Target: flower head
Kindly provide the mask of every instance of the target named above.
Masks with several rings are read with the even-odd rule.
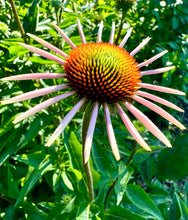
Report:
[[[164,135],[151,120],[132,104],[135,101],[147,107],[163,117],[183,130],[185,127],[170,114],[149,100],[151,100],[167,106],[176,110],[182,112],[183,110],[166,100],[141,90],[143,88],[173,94],[184,95],[184,93],[177,90],[150,84],[142,83],[141,79],[143,75],[149,75],[161,73],[171,70],[175,66],[165,67],[153,70],[141,71],[140,68],[149,64],[164,55],[167,51],[162,52],[144,62],[139,64],[135,61],[134,56],[141,48],[147,44],[150,38],[145,39],[130,53],[123,48],[131,33],[132,29],[129,29],[119,46],[113,45],[114,34],[115,30],[115,23],[113,23],[109,43],[101,43],[103,23],[100,24],[96,43],[86,43],[82,28],[78,19],[78,27],[80,35],[83,44],[77,47],[74,44],[62,30],[54,24],[55,28],[59,33],[68,43],[73,48],[69,55],[68,55],[47,42],[31,34],[27,34],[32,38],[63,57],[62,59],[48,52],[29,45],[21,44],[24,47],[38,54],[61,64],[64,68],[64,74],[50,73],[42,73],[26,74],[3,78],[2,81],[11,80],[46,79],[59,78],[66,78],[68,82],[63,84],[40,89],[23,94],[1,102],[3,104],[7,104],[21,101],[40,96],[60,90],[68,89],[68,91],[47,100],[30,109],[14,120],[14,124],[36,113],[52,104],[70,96],[77,95],[79,100],[64,118],[55,131],[45,146],[50,146],[62,132],[82,106],[89,101],[93,103],[93,107],[84,144],[84,163],[88,161],[91,149],[93,136],[99,108],[102,106],[105,115],[107,131],[112,151],[118,161],[120,157],[111,121],[109,107],[111,105],[115,106],[122,120],[130,133],[143,148],[149,151],[152,150],[140,135],[125,112],[122,107],[127,108],[145,127],[168,147],[172,147],[168,140]]]

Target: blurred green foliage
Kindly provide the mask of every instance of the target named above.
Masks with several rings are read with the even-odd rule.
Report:
[[[110,149],[106,131],[104,115],[100,112],[97,120],[90,164],[94,181],[95,201],[89,203],[84,171],[82,163],[81,128],[82,114],[78,114],[50,149],[43,147],[47,140],[62,119],[72,107],[72,99],[66,99],[31,117],[15,125],[11,123],[19,113],[25,111],[43,100],[54,95],[50,94],[43,97],[8,105],[0,105],[0,208],[0,219],[49,219],[82,220],[97,219],[127,219],[131,220],[160,219],[171,220],[188,219],[188,185],[187,181],[188,167],[187,157],[188,135],[185,131],[183,135],[179,130],[157,115],[144,107],[138,106],[144,112],[157,124],[173,145],[173,149],[167,149],[137,121],[133,118],[135,126],[150,145],[153,151],[149,153],[138,147],[130,164],[126,167],[126,162],[131,154],[134,142],[119,117],[113,115],[112,120],[122,160],[120,162],[116,162]],[[156,84],[178,89],[188,93],[188,1],[172,0],[137,0],[131,9],[126,12],[124,25],[120,36],[121,40],[129,27],[133,27],[133,33],[124,49],[130,51],[138,45],[145,37],[149,36],[153,39],[135,56],[137,62],[141,62],[168,48],[169,53],[144,69],[152,69],[173,64],[176,68],[163,74],[143,77],[144,82]],[[104,23],[102,40],[108,43],[112,22],[115,21],[117,31],[120,25],[122,12],[117,10],[115,1],[105,0],[92,1],[80,0],[15,0],[19,16],[25,31],[32,33],[58,47],[66,53],[70,53],[70,47],[56,32],[52,26],[52,22],[56,22],[60,26],[76,45],[81,45],[81,40],[77,31],[76,18],[80,19],[83,26],[87,43],[96,41],[98,26],[102,19]],[[35,54],[29,54],[27,50],[17,44],[23,41],[8,0],[0,0],[0,78],[8,76],[33,72],[50,72],[63,73],[63,68],[56,63],[40,57]],[[55,81],[51,80],[1,82],[1,100],[35,89],[61,83],[62,78]],[[167,111],[188,126],[188,102],[186,97],[169,96],[161,93],[160,96],[167,99],[185,109],[185,114],[180,114],[168,108]],[[40,45],[28,37],[28,42],[41,49]]]

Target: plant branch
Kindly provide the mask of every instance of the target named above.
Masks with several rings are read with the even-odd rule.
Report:
[[[117,45],[120,38],[123,26],[125,17],[125,13],[122,13],[122,16],[119,29],[118,32],[117,37],[115,41],[115,45]]]
[[[107,204],[108,201],[114,188],[117,181],[118,181],[118,176],[114,181],[113,183],[109,189],[107,193],[106,200],[105,198],[104,205],[104,210],[106,208]]]
[[[126,161],[126,166],[128,166],[132,160],[136,152],[137,144],[136,140],[135,142],[134,140],[134,144],[132,152],[127,162]]]
[[[13,11],[16,22],[21,33],[22,37],[24,41],[24,43],[28,44],[27,43],[27,40],[26,35],[20,20],[17,10],[15,5],[14,0],[9,0],[10,3]]]

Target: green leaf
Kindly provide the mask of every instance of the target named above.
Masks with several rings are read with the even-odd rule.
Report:
[[[81,203],[77,214],[76,216],[76,220],[90,220],[89,216],[90,210],[90,204],[86,203]]]
[[[188,136],[187,134],[183,134],[185,135],[178,136],[175,140],[173,144],[173,148],[171,149],[166,149],[162,150],[158,157],[157,167],[158,171],[158,176],[159,176],[163,179],[171,179],[169,180],[180,179],[186,177],[188,174],[188,169],[183,169],[183,167],[188,167]]]
[[[61,215],[62,215],[61,218],[61,219],[66,219],[68,218],[63,218],[64,213],[66,216],[66,213],[71,213],[73,210],[75,206],[74,204],[75,202],[76,197],[72,198],[68,203],[59,203],[55,204],[55,208],[52,209],[49,214],[47,220],[51,220],[60,219],[60,218],[57,218]]]
[[[61,174],[62,178],[64,183],[68,188],[69,189],[73,191],[73,189],[74,191],[73,186],[67,175],[65,171],[64,170]]]
[[[27,13],[23,20],[23,27],[26,33],[35,33],[38,22],[39,16],[39,4],[41,0],[33,0],[33,1],[30,7],[28,8]]]
[[[179,197],[177,193],[175,193],[175,194],[178,204],[181,216],[182,219],[187,219],[188,217],[188,208],[180,197]]]
[[[117,196],[117,205],[119,205],[123,197],[129,181],[133,172],[133,169],[131,167],[127,167],[123,162],[120,162],[118,169],[118,179],[115,185],[115,192]]]
[[[134,205],[148,213],[157,219],[162,220],[163,218],[159,210],[155,204],[153,202],[149,196],[141,187],[136,185],[128,184],[127,187],[126,193],[129,199]]]
[[[114,220],[118,219],[116,220],[146,220],[145,218],[135,213],[134,213],[127,209],[125,209],[119,206],[113,206],[115,207],[111,207],[109,210],[105,212],[105,220],[110,220],[114,219]]]
[[[65,145],[70,156],[71,164],[72,162],[72,167],[79,170],[82,173],[86,172],[84,170],[82,158],[82,146],[79,142],[75,134],[72,132],[67,128],[66,130],[69,133],[65,132],[64,139]],[[99,173],[96,172],[93,167],[92,161],[90,159],[90,165],[92,173],[94,184],[95,185],[99,181],[100,177]]]
[[[39,151],[40,152],[35,152],[31,154],[27,154],[17,155],[11,158],[17,161],[19,161],[24,163],[30,166],[37,168],[40,164],[42,160],[43,160],[45,156],[44,153],[43,153]]]
[[[21,189],[18,197],[14,207],[16,207],[30,191],[34,186],[39,179],[44,175],[44,173],[50,170],[51,170],[52,166],[51,161],[50,161],[48,156],[46,156],[46,158],[40,163],[39,167],[33,170],[30,174],[25,182],[23,187]]]

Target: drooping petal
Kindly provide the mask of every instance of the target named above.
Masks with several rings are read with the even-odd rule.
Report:
[[[108,136],[110,143],[112,151],[116,159],[116,160],[120,160],[120,157],[118,147],[116,141],[116,140],[113,129],[110,117],[110,114],[109,109],[107,104],[105,102],[104,106],[104,110],[106,122],[106,125]]]
[[[138,52],[148,43],[151,38],[149,37],[148,37],[142,41],[130,54],[132,56],[133,56]]]
[[[52,24],[53,26],[64,39],[72,48],[73,49],[77,47],[75,45],[66,34],[54,23]]]
[[[113,44],[115,31],[115,22],[112,22],[112,26],[111,31],[109,42],[111,44]]]
[[[85,36],[84,35],[83,31],[82,26],[79,19],[77,19],[78,27],[79,33],[81,38],[82,44],[86,44]]]
[[[64,94],[62,94],[60,95],[49,99],[43,102],[28,110],[16,118],[13,122],[13,123],[17,123],[26,118],[34,114],[51,105],[59,101],[72,95],[76,93],[75,91],[70,91],[72,92],[68,92]]]
[[[124,103],[127,108],[141,123],[155,136],[168,147],[172,147],[170,143],[166,137],[164,135],[152,121],[145,115],[139,110],[135,107],[129,103],[127,102]]]
[[[154,85],[150,84],[142,83],[138,83],[138,85],[142,88],[144,88],[157,91],[167,93],[179,95],[185,95],[185,93],[181,91],[174,89],[169,88],[161,86]]]
[[[102,20],[99,27],[97,39],[97,43],[100,43],[101,42],[102,34],[103,24],[103,20]]]
[[[48,141],[46,145],[44,146],[50,147],[52,144],[63,131],[65,128],[69,123],[81,107],[84,103],[85,102],[85,98],[82,98],[70,111],[64,118],[54,132],[51,137]]]
[[[84,163],[86,164],[88,162],[91,150],[92,143],[94,131],[97,118],[98,112],[98,102],[95,102],[91,116],[91,117],[88,128],[85,141],[84,146]]]
[[[176,67],[174,66],[168,66],[170,67],[165,67],[157,69],[152,70],[142,71],[139,73],[143,76],[144,75],[148,75],[157,74],[169,71],[174,68]]]
[[[133,29],[134,28],[130,28],[127,32],[123,39],[119,45],[119,47],[124,47],[125,44],[129,38]]]
[[[185,111],[174,104],[164,99],[159,97],[152,94],[141,91],[138,91],[134,94],[139,95],[152,100],[164,105],[174,109],[181,112],[183,112]]]
[[[120,105],[116,103],[116,106],[119,113],[125,125],[129,131],[130,133],[135,139],[145,150],[150,151],[152,150],[150,148],[140,135],[128,117],[123,110]]]
[[[57,85],[45,88],[40,89],[25,93],[9,99],[4,101],[1,101],[1,104],[8,104],[16,102],[19,102],[25,100],[31,99],[37,97],[42,96],[46,94],[67,88],[69,86],[66,84],[62,84],[64,85]]]
[[[66,75],[65,74],[49,73],[33,73],[31,74],[24,74],[18,75],[7,77],[0,79],[2,81],[20,80],[25,80],[40,79],[46,79],[61,78],[65,78]]]
[[[154,56],[148,60],[137,65],[139,68],[140,68],[149,64],[153,62],[168,52],[168,50],[164,50],[164,51]]]
[[[27,35],[34,39],[36,41],[48,48],[58,54],[64,57],[65,59],[68,55],[56,47],[44,40],[39,38],[39,37],[36,36],[32,34],[28,33],[27,34]]]
[[[38,48],[36,48],[32,46],[21,43],[18,44],[20,45],[27,49],[40,55],[54,61],[59,63],[63,65],[66,63],[60,58],[50,53],[45,51]]]
[[[145,99],[135,95],[133,95],[132,98],[136,101],[144,105],[152,110],[163,117],[164,118],[171,122],[173,124],[174,124],[182,130],[186,129],[185,128],[184,126],[171,115],[160,107],[153,103],[147,100],[145,100]]]

